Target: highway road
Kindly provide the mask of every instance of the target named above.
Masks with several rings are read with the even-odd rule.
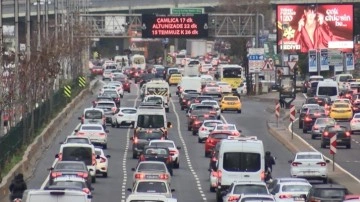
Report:
[[[359,151],[360,149],[360,134],[353,134],[352,137],[352,147],[351,149],[347,149],[344,147],[338,147],[337,149],[337,153],[335,157],[335,162],[337,163],[346,170],[348,171],[357,178],[360,179],[360,169],[358,169],[360,165]],[[312,140],[311,137],[310,132],[306,134],[305,134],[301,131],[303,130],[298,128],[298,120],[294,122],[294,132],[299,135],[310,144],[317,150],[321,152],[329,158],[332,159],[332,155],[330,155],[329,148],[329,147],[325,148],[321,148],[320,145],[320,139]],[[345,122],[339,122],[341,126],[342,125],[349,127],[349,122],[347,121]],[[300,109],[301,105],[297,105],[295,108]]]
[[[174,140],[177,145],[182,147],[180,151],[180,168],[174,170],[174,175],[171,186],[175,189],[174,196],[180,201],[189,202],[194,201],[207,201],[212,202],[216,201],[215,194],[209,191],[209,176],[208,167],[209,159],[204,157],[204,144],[198,143],[197,137],[192,135],[186,128],[186,117],[184,111],[181,111],[175,93],[175,87],[172,87],[172,102],[168,119],[173,125],[169,133],[169,138]],[[98,178],[94,186],[94,202],[107,201],[123,201],[129,193],[126,189],[131,187],[132,181],[132,173],[131,168],[136,166],[137,160],[132,159],[129,137],[134,130],[126,128],[114,128],[108,127],[110,131],[108,149],[104,152],[111,155],[109,162],[109,178]],[[276,165],[273,173],[274,177],[284,177],[289,176],[289,167],[288,160],[292,159],[292,154],[271,136],[267,131],[266,122],[269,116],[265,110],[269,103],[265,102],[257,102],[243,98],[243,113],[239,114],[231,112],[223,113],[223,117],[227,122],[236,124],[238,128],[242,130],[244,135],[255,135],[264,142],[265,150],[270,150],[277,159]],[[59,133],[53,143],[43,155],[43,158],[39,161],[33,177],[28,184],[28,187],[36,189],[46,184],[46,180],[48,173],[47,169],[53,164],[55,155],[59,150],[59,142],[63,141],[67,135],[70,135],[79,123],[78,117],[79,117],[84,108],[91,106],[91,101],[95,99],[96,95],[88,96],[83,102],[80,107],[76,109],[68,124]],[[137,99],[137,86],[133,85],[131,94],[126,94],[122,100],[121,106],[134,106]]]

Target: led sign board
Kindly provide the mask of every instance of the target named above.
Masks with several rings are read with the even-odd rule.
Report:
[[[204,38],[208,37],[208,14],[195,14],[191,16],[159,16],[151,14],[142,14],[142,38]]]

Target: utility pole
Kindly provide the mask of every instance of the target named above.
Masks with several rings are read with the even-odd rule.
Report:
[[[59,29],[58,28],[58,0],[54,0],[54,10],[55,26],[55,49],[59,48],[58,47],[58,33]]]
[[[14,61],[15,69],[15,78],[13,78],[15,83],[19,83],[18,71],[19,69],[19,0],[15,0],[14,3],[14,10],[15,28],[15,57]],[[16,113],[14,113],[14,124],[15,126],[17,122],[17,118],[18,114]],[[16,88],[14,94],[15,92],[16,98],[17,98],[20,93],[19,92],[19,88]],[[17,109],[17,106],[10,106],[12,107],[11,110],[13,110]]]
[[[46,41],[49,40],[49,22],[48,18],[49,12],[49,1],[47,0],[45,0],[45,37]]]
[[[174,41],[174,47],[175,51],[178,51],[178,41],[179,43],[178,38],[175,38]],[[178,7],[179,0],[174,0],[175,8],[179,8]]]
[[[37,0],[37,48],[38,54],[40,54],[41,48],[41,23],[40,25],[41,21],[41,15],[40,17],[41,13],[40,0]]]
[[[0,0],[0,71],[2,74],[3,66],[3,34],[2,17],[3,12],[2,11],[2,4],[3,0]],[[2,118],[3,116],[3,110],[0,110],[0,138],[3,135],[4,131],[4,122]],[[2,106],[3,100],[3,87],[0,91],[1,100],[0,101]],[[0,79],[1,84],[3,83],[2,79]],[[3,108],[3,106],[0,107]],[[0,78],[2,78],[1,76]],[[1,179],[1,175],[0,177]]]
[[[255,35],[255,48],[259,48],[259,18],[258,9],[256,9],[256,22],[255,20],[256,25],[255,30],[256,28]],[[256,72],[255,75],[255,88],[256,94],[260,94],[259,89],[259,72]]]
[[[26,0],[26,60],[29,61],[30,61],[31,53],[31,39],[30,41],[31,35],[31,24],[30,11],[31,13],[30,6],[30,0]]]

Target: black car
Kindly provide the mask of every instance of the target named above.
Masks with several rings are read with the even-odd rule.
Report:
[[[145,146],[144,149],[139,158],[139,162],[144,161],[157,161],[164,162],[166,165],[172,177],[173,173],[173,163],[170,151],[167,147],[149,146]]]
[[[299,111],[300,115],[299,116],[299,128],[302,129],[303,127],[303,121],[306,114],[309,108],[310,109],[316,109],[321,107],[317,104],[304,104],[300,110]]]
[[[196,103],[200,103],[204,100],[214,100],[214,97],[210,96],[200,95],[202,96],[197,96],[195,100]]]
[[[54,179],[58,177],[67,176],[75,176],[80,177],[85,179],[88,186],[89,187],[91,187],[92,178],[87,167],[84,162],[80,161],[58,161],[55,165],[54,167],[49,168],[50,172],[49,177],[49,185],[51,185],[54,183]],[[96,157],[99,158],[101,157]]]
[[[179,101],[181,108],[181,110],[187,109],[188,107],[188,102],[190,102],[190,100],[194,99],[199,95],[197,94],[184,94],[184,95],[182,99],[180,97],[180,103]]]
[[[311,130],[317,118],[323,118],[327,117],[326,114],[325,110],[321,108],[315,109],[317,108],[313,109],[310,108],[306,113],[303,119],[303,133],[306,133]]]
[[[147,74],[143,74],[140,79],[139,81],[140,89],[143,85],[144,84],[152,80],[153,79],[155,79],[155,74],[149,73],[145,73]]]
[[[306,98],[305,104],[319,104],[317,105],[325,107],[327,105],[331,105],[331,101],[330,97],[326,96],[317,96],[315,97],[310,97]]]
[[[340,202],[344,201],[345,196],[349,193],[346,187],[342,185],[336,184],[315,184],[314,186],[313,184],[309,192],[306,197],[306,202],[321,201],[336,202]]]
[[[142,76],[145,74],[150,74],[145,71],[141,69],[137,69],[135,73],[133,75],[135,85],[136,84],[140,82],[142,80]]]
[[[337,146],[346,146],[347,150],[351,148],[351,132],[347,127],[338,125],[331,125],[326,127],[325,128],[321,137],[321,148],[325,148],[330,145],[330,140],[335,134],[336,136],[336,142]]]
[[[160,65],[154,65],[155,71],[155,77],[158,78],[164,78],[165,74],[165,67],[164,67]]]
[[[120,96],[116,91],[112,91],[108,90],[110,91],[105,91],[101,96],[107,97],[111,97],[115,103],[118,108],[119,108],[121,103]]]
[[[134,136],[129,139],[134,143],[132,144],[133,158],[135,159],[138,157],[143,150],[146,145],[148,145],[151,140],[156,140],[165,139],[165,136],[164,132],[159,129],[143,129],[143,128],[135,131]]]

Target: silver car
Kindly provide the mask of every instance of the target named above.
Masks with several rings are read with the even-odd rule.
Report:
[[[316,139],[316,138],[321,136],[326,126],[331,125],[335,125],[336,123],[336,122],[333,118],[327,117],[323,118],[317,118],[311,130],[311,137],[312,139]]]

